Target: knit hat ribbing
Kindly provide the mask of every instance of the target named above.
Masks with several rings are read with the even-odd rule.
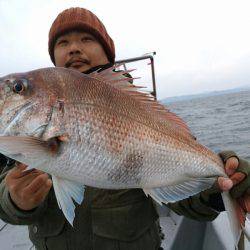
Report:
[[[98,18],[98,17],[88,10],[83,8],[75,7],[77,8],[71,8],[67,9],[60,13],[54,21],[50,29],[49,34],[49,39],[48,43],[49,53],[52,61],[55,65],[54,48],[56,41],[58,37],[68,32],[75,30],[80,30],[88,32],[95,36],[97,40],[101,43],[108,58],[111,63],[114,63],[115,57],[115,49],[113,41],[107,32],[105,27],[102,22]]]

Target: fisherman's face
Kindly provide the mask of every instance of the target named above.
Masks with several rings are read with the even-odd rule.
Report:
[[[102,46],[96,38],[92,35],[86,32],[77,31],[73,31],[59,37],[56,42],[54,49],[55,65],[59,67],[64,67],[77,70],[77,71],[84,72],[95,66],[102,65],[109,63],[105,52]]]

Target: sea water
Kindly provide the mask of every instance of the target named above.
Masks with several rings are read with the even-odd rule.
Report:
[[[183,101],[174,102],[166,105],[168,108],[183,118],[190,128],[193,134],[197,139],[201,143],[217,153],[223,150],[233,150],[241,157],[250,160],[250,91],[244,91],[240,92],[194,99]]]

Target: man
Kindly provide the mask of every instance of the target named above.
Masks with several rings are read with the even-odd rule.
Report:
[[[0,217],[7,222],[14,224],[29,224],[29,236],[37,249],[59,250],[70,249],[82,249],[107,250],[118,249],[131,250],[136,249],[151,250],[160,248],[160,240],[157,222],[158,216],[155,207],[151,198],[147,198],[141,189],[119,190],[105,190],[88,187],[85,190],[84,202],[76,208],[76,215],[73,227],[67,222],[57,204],[52,186],[52,182],[47,174],[37,170],[22,172],[25,167],[22,163],[15,167],[9,162],[1,177],[0,194]],[[70,8],[59,14],[52,25],[49,35],[49,52],[52,62],[57,66],[73,69],[87,74],[95,70],[107,68],[114,64],[115,56],[114,44],[100,20],[88,10],[80,8]],[[232,180],[222,178],[218,178],[218,186],[195,196],[168,206],[176,212],[197,220],[213,220],[223,208],[219,190],[228,190],[243,180],[244,187],[240,184],[236,186],[241,191],[236,190],[237,195],[244,198],[243,194],[250,185],[245,183],[249,168],[248,163],[241,160],[232,152],[226,152],[221,155],[228,173]],[[235,172],[237,168],[246,173]]]

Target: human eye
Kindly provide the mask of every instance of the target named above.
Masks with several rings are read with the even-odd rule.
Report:
[[[91,36],[83,36],[81,39],[82,42],[89,42],[94,41],[94,38]]]
[[[57,41],[56,45],[61,46],[66,46],[68,43],[69,42],[65,39],[61,39]]]

